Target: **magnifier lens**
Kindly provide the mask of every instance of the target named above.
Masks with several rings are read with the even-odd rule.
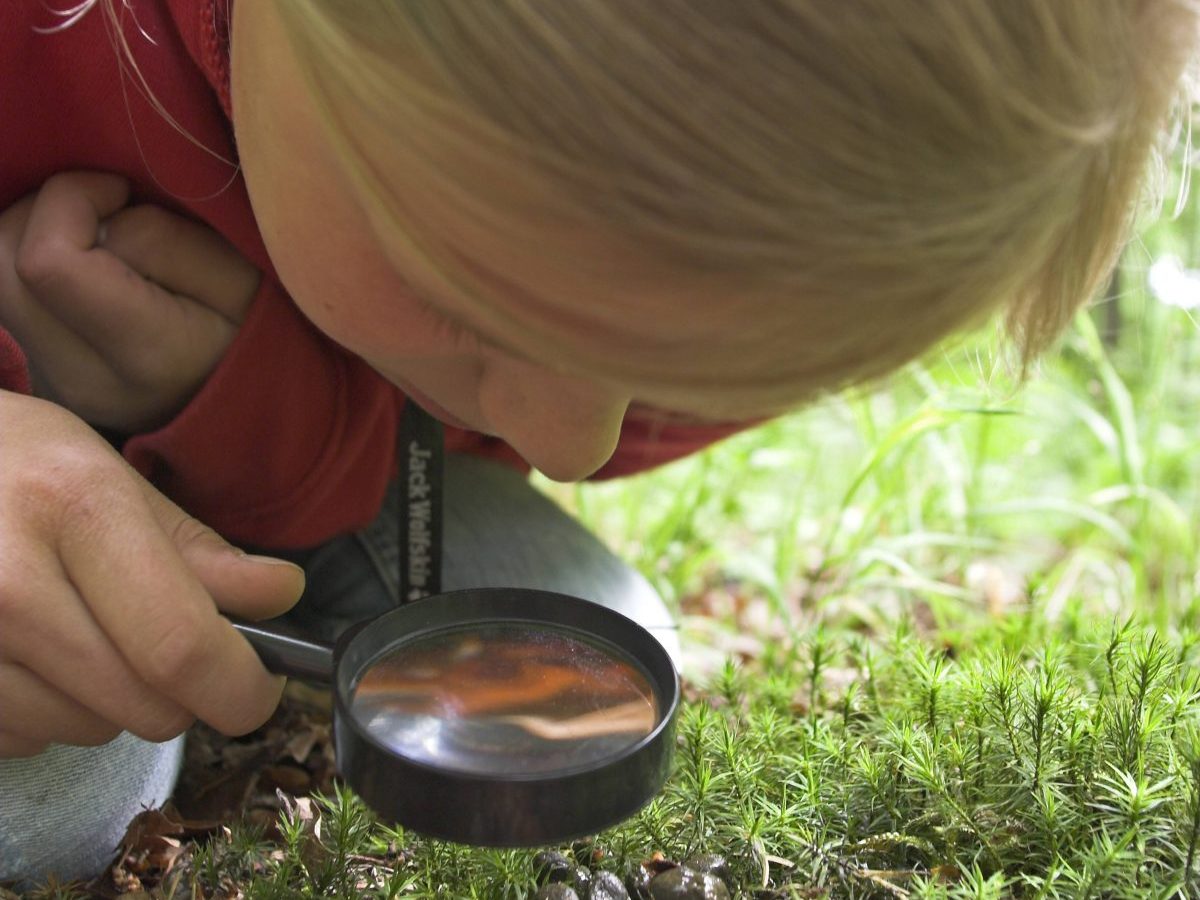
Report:
[[[351,703],[352,716],[380,743],[403,756],[441,768],[483,775],[540,775],[593,764],[633,746],[650,734],[659,722],[660,705],[649,680],[640,667],[618,652],[566,631],[519,622],[485,624],[433,633],[416,639],[379,657],[358,680]]]

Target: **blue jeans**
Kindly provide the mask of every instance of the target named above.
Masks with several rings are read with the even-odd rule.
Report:
[[[522,475],[500,464],[465,456],[447,455],[445,465],[443,591],[482,586],[538,588],[576,595],[614,608],[647,626],[679,662],[679,644],[670,611],[645,579],[609,552],[595,537],[527,483]],[[23,760],[0,760],[0,881],[40,881],[55,873],[60,879],[93,877],[110,862],[128,823],[142,808],[161,805],[171,793],[182,757],[183,737],[158,745],[125,734],[100,748],[53,746],[39,756]],[[279,623],[294,632],[331,640],[352,623],[381,613],[398,604],[398,491],[394,484],[377,519],[364,531],[336,539],[312,551],[282,554],[303,564],[309,581],[304,597]]]

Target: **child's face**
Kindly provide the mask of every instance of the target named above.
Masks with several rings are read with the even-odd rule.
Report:
[[[235,5],[232,82],[237,143],[256,217],[277,272],[297,305],[323,331],[363,359],[437,417],[451,424],[502,437],[544,474],[563,480],[581,479],[596,470],[612,454],[630,397],[600,381],[554,369],[484,340],[463,311],[448,308],[446,300],[416,297],[392,262],[353,193],[323,135],[312,100],[306,96],[301,75],[274,20],[270,3],[242,3]]]

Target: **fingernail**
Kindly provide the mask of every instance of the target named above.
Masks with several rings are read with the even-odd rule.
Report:
[[[260,564],[289,567],[301,572],[303,572],[303,568],[292,562],[283,559],[255,554],[240,553],[241,557],[245,560]]]

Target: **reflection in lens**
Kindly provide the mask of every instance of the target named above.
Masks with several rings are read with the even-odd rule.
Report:
[[[379,741],[397,753],[440,767],[488,775],[526,775],[547,773],[596,762],[634,745],[650,733],[658,722],[658,704],[648,678],[631,661],[568,633],[521,623],[493,623],[421,637],[378,659],[357,683],[351,705],[354,717]]]

